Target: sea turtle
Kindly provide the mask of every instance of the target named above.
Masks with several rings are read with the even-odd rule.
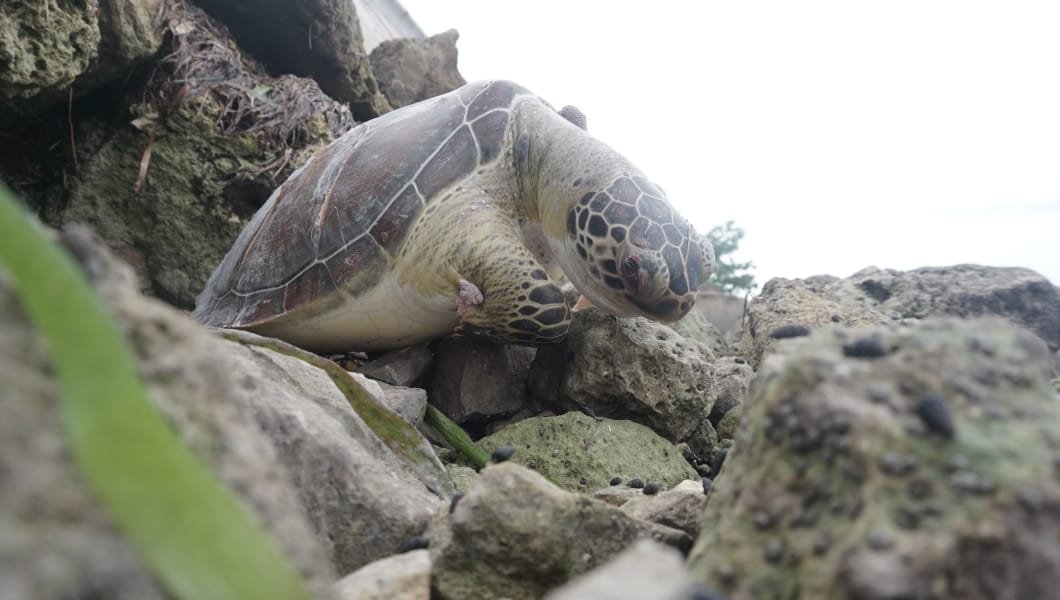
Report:
[[[518,84],[503,80],[470,83],[452,92],[389,113],[358,126],[316,154],[277,189],[244,229],[197,299],[194,317],[206,325],[247,329],[320,352],[391,349],[458,333],[531,346],[562,340],[572,314],[558,283],[564,274],[593,304],[620,317],[641,315],[665,322],[680,319],[692,306],[696,289],[713,271],[714,250],[631,163]]]

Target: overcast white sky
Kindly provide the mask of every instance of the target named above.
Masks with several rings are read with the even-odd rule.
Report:
[[[849,275],[866,265],[903,269],[964,263],[1030,267],[1060,284],[1060,3],[1007,1],[765,2],[400,0],[428,36],[452,28],[459,29],[460,70],[466,79],[506,78],[522,83],[557,107],[573,103],[588,115],[589,131],[627,156],[666,191],[675,205],[703,232],[730,219],[747,232],[738,258],[755,261],[759,284],[774,276]]]

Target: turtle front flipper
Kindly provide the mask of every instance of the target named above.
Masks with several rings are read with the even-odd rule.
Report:
[[[494,255],[479,264],[480,268],[472,268],[468,279],[461,282],[461,299],[476,295],[466,293],[465,284],[470,282],[481,291],[481,302],[476,304],[458,303],[459,324],[453,332],[458,335],[489,338],[500,342],[524,345],[543,345],[562,341],[567,333],[571,317],[571,311],[559,286],[525,247],[519,245],[505,249],[508,254],[502,258]]]

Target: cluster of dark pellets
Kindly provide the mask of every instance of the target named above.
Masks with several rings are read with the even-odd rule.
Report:
[[[782,339],[809,336],[811,332],[810,328],[804,325],[798,324],[787,324],[775,328],[768,333],[769,337],[775,339]]]

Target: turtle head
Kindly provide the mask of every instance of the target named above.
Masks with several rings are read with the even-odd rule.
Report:
[[[568,212],[565,243],[567,259],[564,270],[578,289],[597,306],[619,316],[644,316],[661,322],[672,322],[681,318],[692,308],[699,284],[710,276],[714,267],[714,252],[710,242],[695,232],[691,225],[673,209],[660,189],[643,177],[622,175],[613,180],[606,189],[585,193]]]

